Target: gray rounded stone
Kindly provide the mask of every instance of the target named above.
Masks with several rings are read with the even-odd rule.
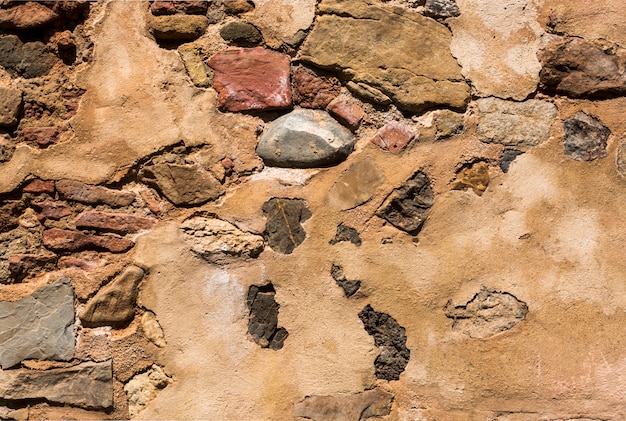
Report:
[[[352,133],[342,126],[325,112],[317,110],[299,109],[277,119],[271,123],[266,131],[262,136],[256,150],[257,154],[261,157],[266,165],[279,167],[302,168],[322,167],[334,165],[344,160],[352,152],[354,145],[354,139]]]

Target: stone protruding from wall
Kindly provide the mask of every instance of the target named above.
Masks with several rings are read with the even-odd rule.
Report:
[[[348,298],[352,296],[357,292],[361,285],[361,280],[348,280],[345,276],[343,272],[343,268],[339,265],[333,264],[331,267],[331,275],[337,284],[339,286],[343,289],[345,296]]]
[[[128,397],[129,413],[131,417],[135,416],[152,400],[156,397],[158,393],[166,387],[172,381],[164,372],[160,366],[156,365],[152,365],[148,370],[135,376],[124,385],[124,391]]]
[[[306,233],[301,223],[310,218],[311,214],[304,199],[280,198],[272,198],[262,206],[263,213],[267,220],[266,224],[265,233],[268,243],[272,249],[280,253],[286,254],[290,254],[306,239]]]
[[[263,348],[268,348],[273,350],[277,350],[281,349],[288,334],[287,330],[282,327],[278,328],[278,317],[279,305],[275,300],[276,291],[271,283],[260,286],[253,285],[249,288],[247,296],[247,305],[249,310],[248,331],[256,343]]]
[[[337,230],[334,238],[329,241],[329,244],[332,245],[336,244],[340,242],[348,241],[357,246],[361,246],[362,242],[357,230],[342,223],[337,226]]]
[[[300,417],[316,421],[351,420],[360,421],[372,418],[384,417],[390,413],[394,395],[388,391],[378,388],[374,388],[363,392],[352,394],[342,394],[326,396],[307,396],[301,401],[294,404],[293,409],[293,416]]]
[[[564,154],[577,161],[591,161],[595,159],[603,158],[607,156],[606,148],[611,131],[599,118],[587,114],[581,111],[564,121],[565,140],[564,141]]]

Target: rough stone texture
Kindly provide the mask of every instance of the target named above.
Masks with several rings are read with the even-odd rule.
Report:
[[[141,326],[145,336],[153,343],[160,348],[166,347],[167,343],[165,339],[164,333],[154,313],[150,311],[145,311],[141,318]]]
[[[169,16],[150,16],[149,21],[149,25],[156,40],[160,42],[175,41],[188,41],[193,40],[201,36],[206,30],[208,26],[208,20],[205,16],[189,15],[171,15]]]
[[[153,365],[149,370],[134,377],[123,387],[128,397],[129,405],[129,412],[131,417],[136,416],[149,402],[155,398],[157,394],[169,384],[171,380],[158,365]]]
[[[430,181],[427,175],[421,171],[418,171],[400,187],[394,190],[379,208],[376,213],[379,217],[383,218],[397,228],[407,232],[410,234],[415,235],[419,232],[426,219],[428,209],[433,205],[434,199],[434,193],[432,189]]]
[[[109,251],[113,253],[119,253],[127,251],[132,247],[134,243],[128,239],[109,236],[104,236],[84,234],[79,232],[53,228],[43,231],[43,245],[50,250],[55,251],[67,251],[96,250]]]
[[[264,245],[264,241],[262,236],[252,234],[241,231],[237,227],[226,221],[216,218],[207,218],[198,216],[190,218],[181,224],[181,228],[185,235],[185,239],[191,247],[192,251],[210,261],[213,261],[223,255],[256,257],[263,251]]]
[[[290,59],[285,55],[262,48],[253,48],[251,49],[227,50],[217,53],[208,60],[208,64],[215,72],[213,87],[217,90],[219,97],[219,106],[221,110],[234,112],[242,111],[282,109],[291,106],[290,71]]]
[[[279,198],[272,198],[264,204],[262,208],[264,216],[267,220],[265,228],[268,243],[272,249],[280,253],[286,254],[290,254],[306,239],[306,233],[301,223],[310,218],[311,214],[305,201],[301,199]]]
[[[417,112],[437,106],[463,108],[469,98],[469,87],[462,79],[459,66],[450,53],[451,34],[446,27],[415,12],[375,5],[372,1],[358,0],[349,3],[338,0],[323,0],[318,7],[321,15],[302,47],[299,59],[323,68],[339,70],[355,83],[361,83],[386,95],[400,108],[408,111]]]
[[[606,148],[609,137],[611,133],[610,129],[603,124],[597,117],[591,116],[581,111],[564,121],[565,140],[564,141],[564,153],[571,158],[580,161],[590,161],[607,156]]]
[[[47,254],[43,255],[37,254],[14,254],[9,256],[9,270],[12,276],[16,281],[20,282],[25,278],[33,274],[38,274],[44,271],[49,271],[54,269],[57,261],[57,256],[53,254]]]
[[[399,325],[395,319],[386,313],[377,312],[368,304],[358,315],[362,322],[367,333],[373,337],[375,344],[379,349],[379,354],[374,362],[376,371],[375,374],[377,378],[390,381],[400,379],[400,375],[405,369],[410,357],[410,351],[406,346],[406,341],[405,328]]]
[[[239,14],[243,13],[248,12],[254,9],[255,7],[254,3],[250,0],[223,0],[222,3],[226,12],[230,14]]]
[[[82,203],[94,205],[103,204],[115,207],[121,207],[129,205],[135,200],[135,195],[131,192],[114,190],[101,186],[95,186],[86,184],[79,181],[71,180],[60,180],[56,182],[56,188],[61,198]]]
[[[54,181],[48,181],[37,179],[31,181],[21,189],[25,193],[29,193],[38,194],[45,193],[50,195],[54,194],[55,190],[55,185]]]
[[[360,421],[370,418],[387,416],[390,413],[394,395],[388,391],[378,388],[374,388],[363,392],[352,394],[342,394],[330,396],[308,396],[293,405],[293,416],[319,421],[346,420],[356,420]]]
[[[390,122],[380,129],[374,137],[369,141],[384,150],[387,150],[395,154],[399,154],[415,136],[407,127],[397,122]]]
[[[328,104],[327,110],[333,117],[353,131],[355,131],[359,126],[365,115],[363,109],[355,103],[346,101],[346,100],[340,98],[336,98]]]
[[[21,30],[28,29],[32,29],[44,26],[54,21],[58,16],[53,10],[37,2],[27,2],[27,3],[15,6],[8,9],[0,9],[0,28],[7,29],[17,29]]]
[[[502,100],[495,98],[478,99],[478,113],[476,133],[479,139],[484,142],[499,143],[508,146],[535,146],[544,142],[549,138],[551,127],[557,115],[557,110],[554,104],[539,100],[530,100],[522,102],[514,102]]]
[[[484,339],[511,328],[526,318],[528,311],[527,305],[509,293],[490,290],[483,288],[467,304],[455,307],[450,300],[444,308],[446,317],[453,319],[452,329],[467,334],[473,338]]]
[[[340,92],[340,86],[338,81],[316,75],[302,67],[298,67],[293,73],[293,78],[292,82],[294,93],[293,91],[294,102],[304,108],[313,108],[322,109],[326,108],[329,104]]]
[[[196,165],[157,164],[143,168],[140,175],[143,181],[156,187],[169,200],[176,205],[190,206],[191,205],[198,205],[217,198],[223,193],[223,189],[218,181],[212,174]]]
[[[304,168],[319,167],[333,165],[342,161],[352,152],[355,142],[352,133],[340,125],[325,112],[317,110],[298,109],[273,121],[268,127],[262,136],[256,150],[257,154],[262,158],[266,165],[281,167]]]
[[[22,105],[22,92],[18,90],[4,87],[0,87],[0,126],[7,127],[14,127],[18,122],[19,113]]]
[[[622,144],[618,146],[616,154],[616,167],[619,174],[624,178],[626,178],[626,144]]]
[[[99,292],[89,301],[80,314],[80,318],[84,326],[88,327],[107,326],[111,326],[118,327],[126,324],[133,319],[135,312],[134,308],[138,292],[138,284],[143,279],[144,271],[140,268],[136,266],[130,266],[117,278],[109,284],[99,290]]]
[[[0,349],[0,366],[5,370],[18,364],[24,359],[33,358],[68,361],[74,356],[74,331],[73,327],[74,317],[73,291],[69,281],[62,281],[40,288],[31,295],[15,302],[0,302],[0,341],[3,345]],[[0,381],[0,388],[8,386]],[[0,392],[0,398],[8,398]]]
[[[110,408],[113,404],[113,394],[111,361],[98,363],[86,362],[71,367],[39,371],[23,369],[0,371],[0,398],[9,401],[18,401],[26,399],[42,399],[59,404],[68,404],[84,408]]]
[[[355,245],[359,246],[363,243],[358,233],[354,228],[347,226],[341,223],[337,227],[337,231],[334,238],[329,241],[329,244],[333,245],[345,241],[349,241]]]
[[[213,76],[212,72],[201,58],[198,48],[191,44],[183,44],[177,49],[184,64],[188,74],[195,86],[206,88],[211,86],[213,83]]]
[[[571,37],[555,37],[550,39],[538,54],[543,67],[540,72],[541,88],[548,93],[569,96],[575,98],[607,98],[624,95],[626,91],[626,75],[624,71],[626,64],[626,50],[620,46],[600,41],[592,41]]]
[[[126,383],[136,375],[149,369],[153,363],[157,360],[158,347],[146,337],[141,324],[137,323],[133,323],[126,328],[116,333],[111,342],[111,351],[113,358],[113,366],[114,376],[120,383]]]
[[[505,173],[507,173],[512,163],[519,155],[523,154],[523,152],[518,150],[512,149],[507,149],[503,151],[499,164],[501,169]]]
[[[24,203],[20,201],[3,201],[0,205],[0,233],[9,231],[14,229],[18,227],[19,223],[19,218],[25,207]]]
[[[345,276],[343,272],[343,267],[333,264],[331,268],[331,275],[335,281],[343,290],[346,297],[348,298],[352,296],[357,292],[361,285],[361,280],[348,280]]]
[[[176,0],[172,1],[154,0],[150,6],[151,13],[155,15],[167,15],[179,13],[192,14],[206,14],[210,2],[205,0]]]
[[[426,0],[424,5],[424,9],[422,13],[426,16],[438,19],[444,19],[452,17],[457,17],[462,13],[456,3],[456,0]]]
[[[275,300],[276,291],[271,283],[266,285],[258,286],[253,285],[249,288],[246,302],[249,310],[248,327],[248,331],[255,342],[263,348],[269,348],[273,350],[279,350],[283,347],[285,339],[289,336],[286,329],[282,327],[278,328],[278,315],[280,306]]]
[[[58,220],[70,215],[74,212],[70,206],[63,202],[57,202],[46,200],[47,201],[33,203],[32,205],[35,210],[37,210],[39,217],[43,219],[49,219]]]
[[[465,115],[448,110],[441,110],[436,115],[434,119],[437,130],[436,135],[438,139],[444,139],[458,134],[462,132],[464,128],[464,116]]]
[[[364,159],[354,164],[345,171],[330,189],[326,199],[326,203],[333,208],[339,210],[347,210],[358,206],[370,200],[377,190],[383,183],[385,179],[379,168],[370,159]]]
[[[245,47],[251,47],[260,44],[263,40],[261,32],[253,25],[249,23],[237,21],[231,21],[223,26],[220,30],[220,36],[228,43],[236,46]]]
[[[0,134],[0,163],[10,161],[13,156],[15,149],[15,143],[5,134]]]
[[[33,78],[43,76],[49,73],[52,68],[59,60],[52,53],[48,52],[44,44],[38,41],[23,43],[16,35],[5,35],[0,37],[0,65],[13,74],[28,78]]]
[[[135,233],[144,230],[148,230],[152,228],[156,222],[155,219],[132,214],[90,211],[86,211],[77,216],[74,222],[75,226],[80,229],[84,229],[113,232],[123,234]]]
[[[457,178],[452,185],[452,189],[461,190],[472,189],[474,193],[480,196],[484,193],[490,181],[488,164],[484,160],[463,166],[457,174]]]
[[[282,45],[294,46],[300,43],[306,34],[305,31],[312,25],[315,15],[317,0],[255,0],[248,3],[253,3],[254,7],[250,12],[245,14],[246,20],[258,27],[263,34],[265,41],[270,48],[279,49]],[[243,6],[239,6],[240,11]]]
[[[20,137],[23,141],[36,143],[40,147],[47,147],[58,142],[60,139],[61,131],[59,127],[54,126],[50,127],[26,127],[20,130]]]

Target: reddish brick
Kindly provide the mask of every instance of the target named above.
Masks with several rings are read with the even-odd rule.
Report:
[[[64,217],[71,215],[73,212],[71,207],[63,202],[46,201],[42,202],[32,203],[33,208],[38,211],[40,219],[49,219],[58,220]]]
[[[324,78],[313,74],[303,68],[297,68],[293,74],[294,101],[304,108],[312,108],[323,109],[340,93],[340,87],[339,83],[328,78]]]
[[[24,141],[37,143],[38,146],[42,147],[46,147],[50,145],[58,142],[61,131],[59,127],[53,126],[51,127],[26,127],[21,130],[21,136]]]
[[[19,254],[18,254],[9,255],[9,270],[12,276],[19,281],[23,279],[30,274],[36,272],[40,272],[43,270],[53,270],[57,259],[56,255]]]
[[[358,105],[347,101],[343,99],[334,99],[328,106],[327,110],[344,125],[354,131],[358,128],[365,114],[362,108]]]
[[[104,204],[115,207],[129,206],[135,199],[135,194],[130,192],[115,190],[99,186],[88,185],[78,181],[70,180],[61,180],[56,182],[56,188],[61,197],[68,200],[95,205],[100,204]]]
[[[90,229],[114,232],[123,234],[134,233],[143,230],[147,230],[152,228],[156,221],[152,218],[144,217],[130,214],[89,211],[85,211],[78,216],[75,221],[76,227],[80,229]]]
[[[370,141],[376,145],[397,155],[415,136],[407,127],[397,122],[390,122],[381,129],[378,132]]]
[[[86,250],[96,250],[109,251],[115,253],[120,253],[129,250],[134,244],[131,240],[115,237],[84,234],[79,232],[54,228],[43,231],[43,245],[47,248],[53,251],[67,251],[72,252]]]
[[[26,193],[40,194],[43,193],[50,194],[54,194],[55,188],[54,181],[46,181],[38,179],[35,179],[23,187],[22,191]]]
[[[59,259],[58,264],[59,269],[72,268],[78,268],[87,271],[92,271],[96,269],[98,265],[96,261],[78,258],[71,256],[64,256]]]
[[[290,80],[290,60],[288,56],[262,48],[253,48],[249,49],[225,50],[216,54],[209,59],[208,63],[215,71],[214,82],[213,86],[219,94],[218,101],[219,108],[223,111],[240,111],[281,109],[290,107],[292,102]]]

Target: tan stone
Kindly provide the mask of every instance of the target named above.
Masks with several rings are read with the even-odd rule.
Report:
[[[206,88],[211,86],[213,82],[213,71],[205,64],[200,55],[198,48],[191,44],[183,44],[178,48],[178,52],[184,64],[188,74],[194,85]]]
[[[268,46],[272,48],[278,48],[283,44],[293,45],[303,38],[304,33],[311,25],[315,16],[316,0],[253,0],[254,9],[246,13],[245,19],[260,29],[264,39]]]
[[[354,164],[345,171],[331,188],[326,199],[327,204],[336,210],[345,210],[353,208],[362,204],[370,199],[385,180],[384,175],[378,167],[373,163],[371,159],[366,158]]]

